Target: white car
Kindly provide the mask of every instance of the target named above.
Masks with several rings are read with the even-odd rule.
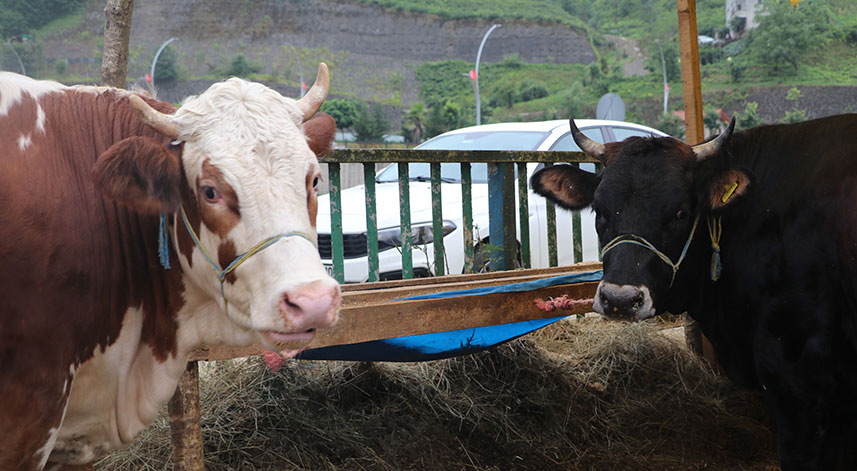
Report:
[[[439,135],[419,145],[415,149],[456,150],[533,150],[580,151],[571,136],[567,119],[538,122],[498,123],[459,129]],[[401,242],[397,164],[392,164],[376,173],[376,203],[379,249],[380,280],[401,279]],[[431,228],[432,220],[429,163],[409,163],[414,277],[433,275],[435,266]],[[364,186],[360,185],[341,191],[344,252],[344,273],[346,282],[362,282],[368,280],[368,261],[366,243],[366,212]],[[446,273],[462,273],[464,266],[462,201],[459,163],[442,163],[441,168],[441,189]],[[588,211],[581,212],[583,260],[573,260],[571,213],[557,208],[557,245],[559,265],[598,259],[598,242],[592,214]],[[475,163],[471,165],[475,255],[477,272],[488,257],[483,252],[488,241],[488,201],[487,164]],[[587,137],[602,143],[620,141],[632,136],[667,136],[663,132],[644,126],[625,122],[581,119],[574,122]],[[529,191],[531,267],[549,267],[545,199]],[[330,201],[328,193],[319,197],[317,224],[320,251],[324,263],[332,271]],[[530,162],[527,166],[527,179],[544,164]],[[594,172],[594,164],[581,164],[582,168]]]

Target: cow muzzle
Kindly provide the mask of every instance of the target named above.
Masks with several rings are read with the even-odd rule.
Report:
[[[611,319],[624,320],[642,320],[655,316],[655,311],[652,298],[648,287],[644,286],[620,285],[602,281],[597,289],[592,308],[597,312]]]
[[[261,332],[262,338],[269,348],[276,351],[300,349],[306,347],[313,339],[318,329],[331,327],[336,321],[341,298],[338,284],[332,279],[322,279],[300,284],[280,294],[278,308],[283,326],[282,330]]]

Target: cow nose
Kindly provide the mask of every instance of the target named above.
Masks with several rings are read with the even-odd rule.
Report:
[[[283,293],[280,298],[279,311],[289,329],[295,332],[303,332],[309,330],[329,327],[335,323],[340,302],[340,292],[338,284],[332,280],[317,280],[311,282],[303,283]]]
[[[646,294],[640,287],[629,285],[618,285],[611,283],[602,282],[599,286],[597,300],[600,308],[599,312],[609,317],[624,318],[642,318],[641,314],[649,314],[640,312],[645,309],[646,299]]]

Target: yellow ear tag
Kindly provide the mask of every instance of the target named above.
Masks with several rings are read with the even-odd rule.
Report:
[[[734,193],[738,186],[738,182],[734,182],[727,190],[726,192],[721,199],[723,203],[726,203],[731,197]]]

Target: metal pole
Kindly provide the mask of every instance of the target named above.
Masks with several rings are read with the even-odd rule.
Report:
[[[20,66],[21,67],[22,75],[26,75],[26,73],[24,65],[19,55],[9,40],[7,40],[6,43],[9,48],[10,48],[17,58]]]
[[[479,66],[483,47],[489,35],[497,28],[502,26],[499,24],[495,24],[491,26],[482,39],[481,43],[478,50],[475,67],[475,82],[474,87],[475,91],[476,111],[476,125],[481,125],[481,108],[479,90]]]
[[[668,97],[669,93],[665,63],[664,55],[662,49],[662,47],[658,39],[655,39],[659,49],[660,57],[662,64],[663,78],[664,88],[664,92],[663,113],[666,114],[668,113]]]
[[[153,58],[150,71],[150,75],[152,79],[150,83],[150,90],[154,93],[155,72],[157,60],[165,48],[171,43],[178,38],[170,38],[161,45]]]
[[[304,81],[301,64],[295,48],[289,43],[285,43],[291,50],[293,54],[297,64],[299,70],[300,86],[299,85],[300,90],[299,95],[300,93],[300,98],[303,98],[305,94]]]

